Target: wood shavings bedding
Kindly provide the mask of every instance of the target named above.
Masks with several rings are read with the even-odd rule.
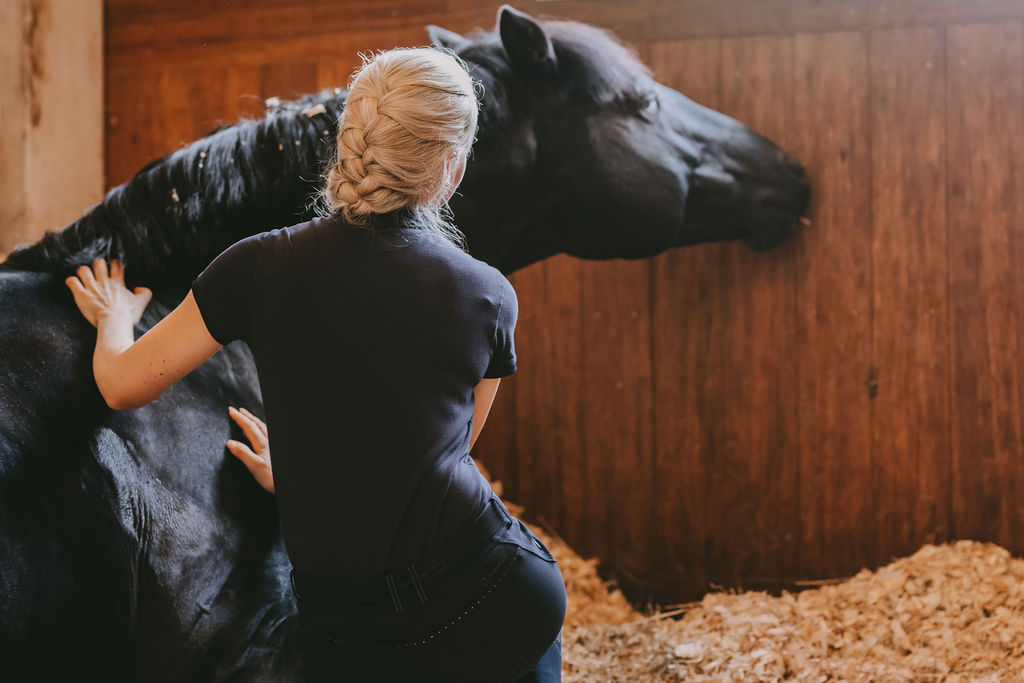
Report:
[[[585,618],[567,624],[563,633],[564,681],[717,681],[856,681],[978,683],[1024,680],[1024,563],[996,545],[962,541],[950,545],[926,547],[875,572],[865,570],[844,583],[777,597],[758,592],[733,594],[711,593],[677,619],[635,614],[632,623],[623,620],[601,624]],[[570,595],[578,610],[585,613],[591,596]]]
[[[891,683],[1004,683],[1024,680],[1024,562],[997,545],[968,541],[924,548],[875,571],[864,570],[847,580],[794,594],[786,592],[777,597],[760,592],[710,593],[699,602],[670,613],[644,614],[632,608],[621,593],[597,575],[597,559],[583,560],[563,541],[535,525],[530,525],[559,561],[567,585],[568,605],[563,635],[563,680],[567,683],[673,681],[728,683],[782,681],[865,681]],[[522,516],[522,507],[506,503],[515,516]]]

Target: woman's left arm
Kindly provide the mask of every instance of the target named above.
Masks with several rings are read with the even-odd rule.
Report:
[[[109,268],[103,259],[95,259],[91,268],[83,265],[65,281],[72,292],[77,306],[89,322],[97,327],[97,341],[93,361],[95,379],[100,392],[110,408],[120,410],[141,407],[153,401],[169,387],[208,359],[221,347],[208,330],[191,291],[180,305],[136,341],[133,329],[152,297],[151,290],[141,287],[129,291],[124,283],[124,267],[119,261],[112,261]]]

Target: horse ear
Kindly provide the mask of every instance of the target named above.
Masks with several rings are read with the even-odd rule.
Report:
[[[511,63],[517,68],[534,76],[543,77],[553,76],[557,69],[557,59],[550,38],[541,26],[530,16],[507,5],[502,5],[498,13],[498,25],[501,41]]]
[[[428,35],[432,43],[440,47],[450,49],[456,52],[471,41],[462,35],[435,25],[428,25],[427,28]]]

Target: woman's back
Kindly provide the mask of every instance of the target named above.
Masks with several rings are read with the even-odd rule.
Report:
[[[501,273],[426,230],[400,229],[381,236],[330,218],[250,237],[228,250],[193,284],[193,292],[212,334],[220,341],[247,339],[254,353],[269,423],[275,482],[284,536],[296,571],[309,576],[336,577],[369,575],[405,566],[427,555],[479,513],[489,498],[489,486],[469,456],[474,386],[484,377],[502,377],[516,370],[512,339],[517,309],[514,290]]]

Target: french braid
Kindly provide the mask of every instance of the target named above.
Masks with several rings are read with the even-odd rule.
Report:
[[[436,222],[432,215],[438,213],[433,198],[440,193],[445,160],[453,153],[466,154],[472,142],[477,120],[477,105],[473,83],[464,68],[450,55],[434,49],[402,49],[382,53],[364,65],[351,84],[348,100],[339,127],[336,158],[326,173],[323,198],[330,213],[339,213],[348,223],[367,224],[369,216],[407,207],[427,216],[427,222]]]

